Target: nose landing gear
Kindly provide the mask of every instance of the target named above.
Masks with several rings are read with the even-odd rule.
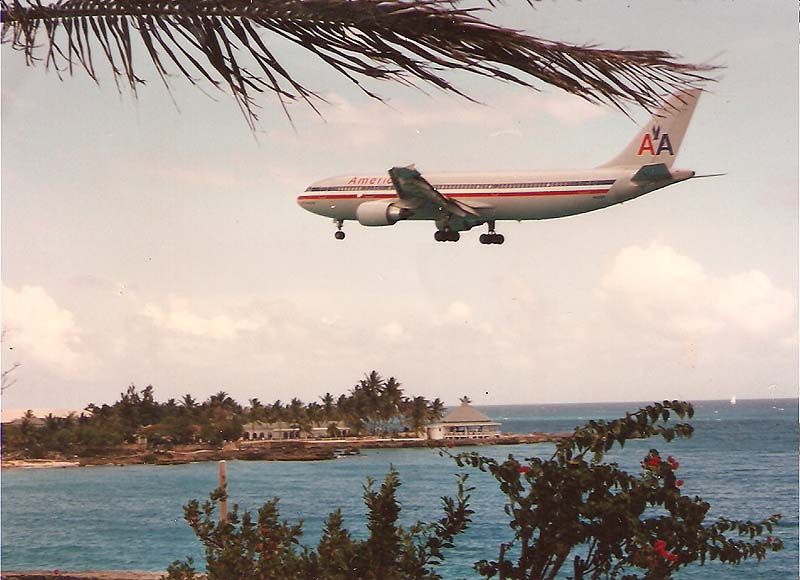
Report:
[[[337,227],[337,230],[334,235],[335,239],[340,240],[346,239],[345,238],[345,233],[342,229],[343,225],[343,220],[339,219],[335,219],[334,221]]]
[[[488,233],[479,235],[479,240],[481,244],[497,244],[499,245],[504,243],[504,236],[495,232],[495,221],[488,221]]]

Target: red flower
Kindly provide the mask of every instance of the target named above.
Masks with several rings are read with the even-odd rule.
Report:
[[[678,469],[680,465],[678,461],[673,458],[672,456],[668,456],[667,460],[673,470],[677,470]]]
[[[645,462],[646,467],[659,467],[661,463],[661,458],[657,455],[650,455]]]
[[[523,474],[528,474],[532,471],[530,466],[519,466],[517,469],[518,473]]]
[[[676,487],[682,487],[684,483],[685,482],[681,479],[677,479],[675,483]]]
[[[660,556],[666,560],[672,563],[677,562],[678,556],[675,554],[666,550],[667,543],[663,540],[656,540],[653,545],[654,551]]]
[[[767,544],[772,544],[774,540],[772,536],[767,536],[766,541]]]

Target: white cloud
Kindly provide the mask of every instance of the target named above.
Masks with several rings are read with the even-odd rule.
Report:
[[[74,315],[70,311],[60,307],[44,288],[37,286],[24,286],[18,290],[2,285],[3,309],[3,328],[7,333],[6,339],[18,354],[18,360],[24,362],[27,357],[64,376],[72,376],[78,373],[86,373],[94,367],[93,357],[86,351],[81,336],[81,330],[76,323]]]
[[[653,243],[648,246],[633,246],[625,248],[618,253],[610,269],[601,280],[601,293],[606,305],[620,318],[652,332],[665,333],[678,338],[699,337],[722,331],[738,331],[752,337],[763,337],[779,333],[785,336],[794,320],[795,301],[791,293],[775,286],[765,274],[757,270],[725,276],[706,272],[701,264],[661,243]]]
[[[787,321],[792,319],[795,308],[794,298],[790,292],[775,287],[770,279],[760,271],[752,270],[751,271],[734,275],[722,282],[718,293],[714,298],[714,307],[718,313],[733,324],[752,334],[762,335],[771,333],[775,329],[783,327]]]
[[[579,126],[608,114],[608,108],[589,103],[573,95],[562,92],[547,95],[522,92],[494,95],[483,104],[452,97],[439,99],[405,101],[397,99],[384,103],[376,101],[358,102],[336,93],[328,93],[324,95],[328,103],[322,110],[326,125],[339,133],[346,133],[349,144],[358,148],[371,147],[394,139],[398,131],[415,131],[417,135],[423,135],[428,131],[456,131],[460,128],[492,138],[503,137],[524,138],[524,134],[518,127],[519,120],[544,117],[572,127]],[[272,133],[286,143],[298,143],[297,135],[285,128]],[[319,123],[315,117],[312,122]]]
[[[172,332],[194,336],[219,340],[229,340],[236,339],[241,331],[253,331],[262,327],[264,322],[258,319],[244,318],[236,318],[223,314],[204,316],[195,313],[185,301],[173,299],[168,307],[164,308],[152,303],[145,304],[140,313],[150,320],[155,326]]]
[[[376,334],[384,340],[390,343],[401,343],[408,342],[411,337],[403,324],[397,321],[392,321],[376,329]]]
[[[591,121],[602,117],[607,114],[607,108],[592,104],[583,99],[560,91],[558,94],[542,98],[541,105],[542,110],[560,122],[573,126],[579,126]]]
[[[444,316],[445,321],[452,324],[470,324],[473,320],[472,308],[464,302],[460,301],[455,301],[450,303],[445,311]]]

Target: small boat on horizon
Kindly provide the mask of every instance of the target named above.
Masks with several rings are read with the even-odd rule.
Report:
[[[735,395],[731,397],[730,403],[731,405],[735,405],[737,404],[736,397]]]

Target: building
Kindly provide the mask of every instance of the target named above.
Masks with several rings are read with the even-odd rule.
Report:
[[[462,400],[461,405],[451,411],[439,422],[427,426],[427,438],[433,440],[476,439],[485,439],[500,436],[500,423],[494,422],[487,416],[470,405],[466,400]]]
[[[254,422],[243,425],[242,439],[251,441],[272,440],[316,439],[330,437],[347,437],[350,433],[350,429],[342,421],[316,424],[305,430],[299,424],[286,422],[265,423],[261,422]]]

